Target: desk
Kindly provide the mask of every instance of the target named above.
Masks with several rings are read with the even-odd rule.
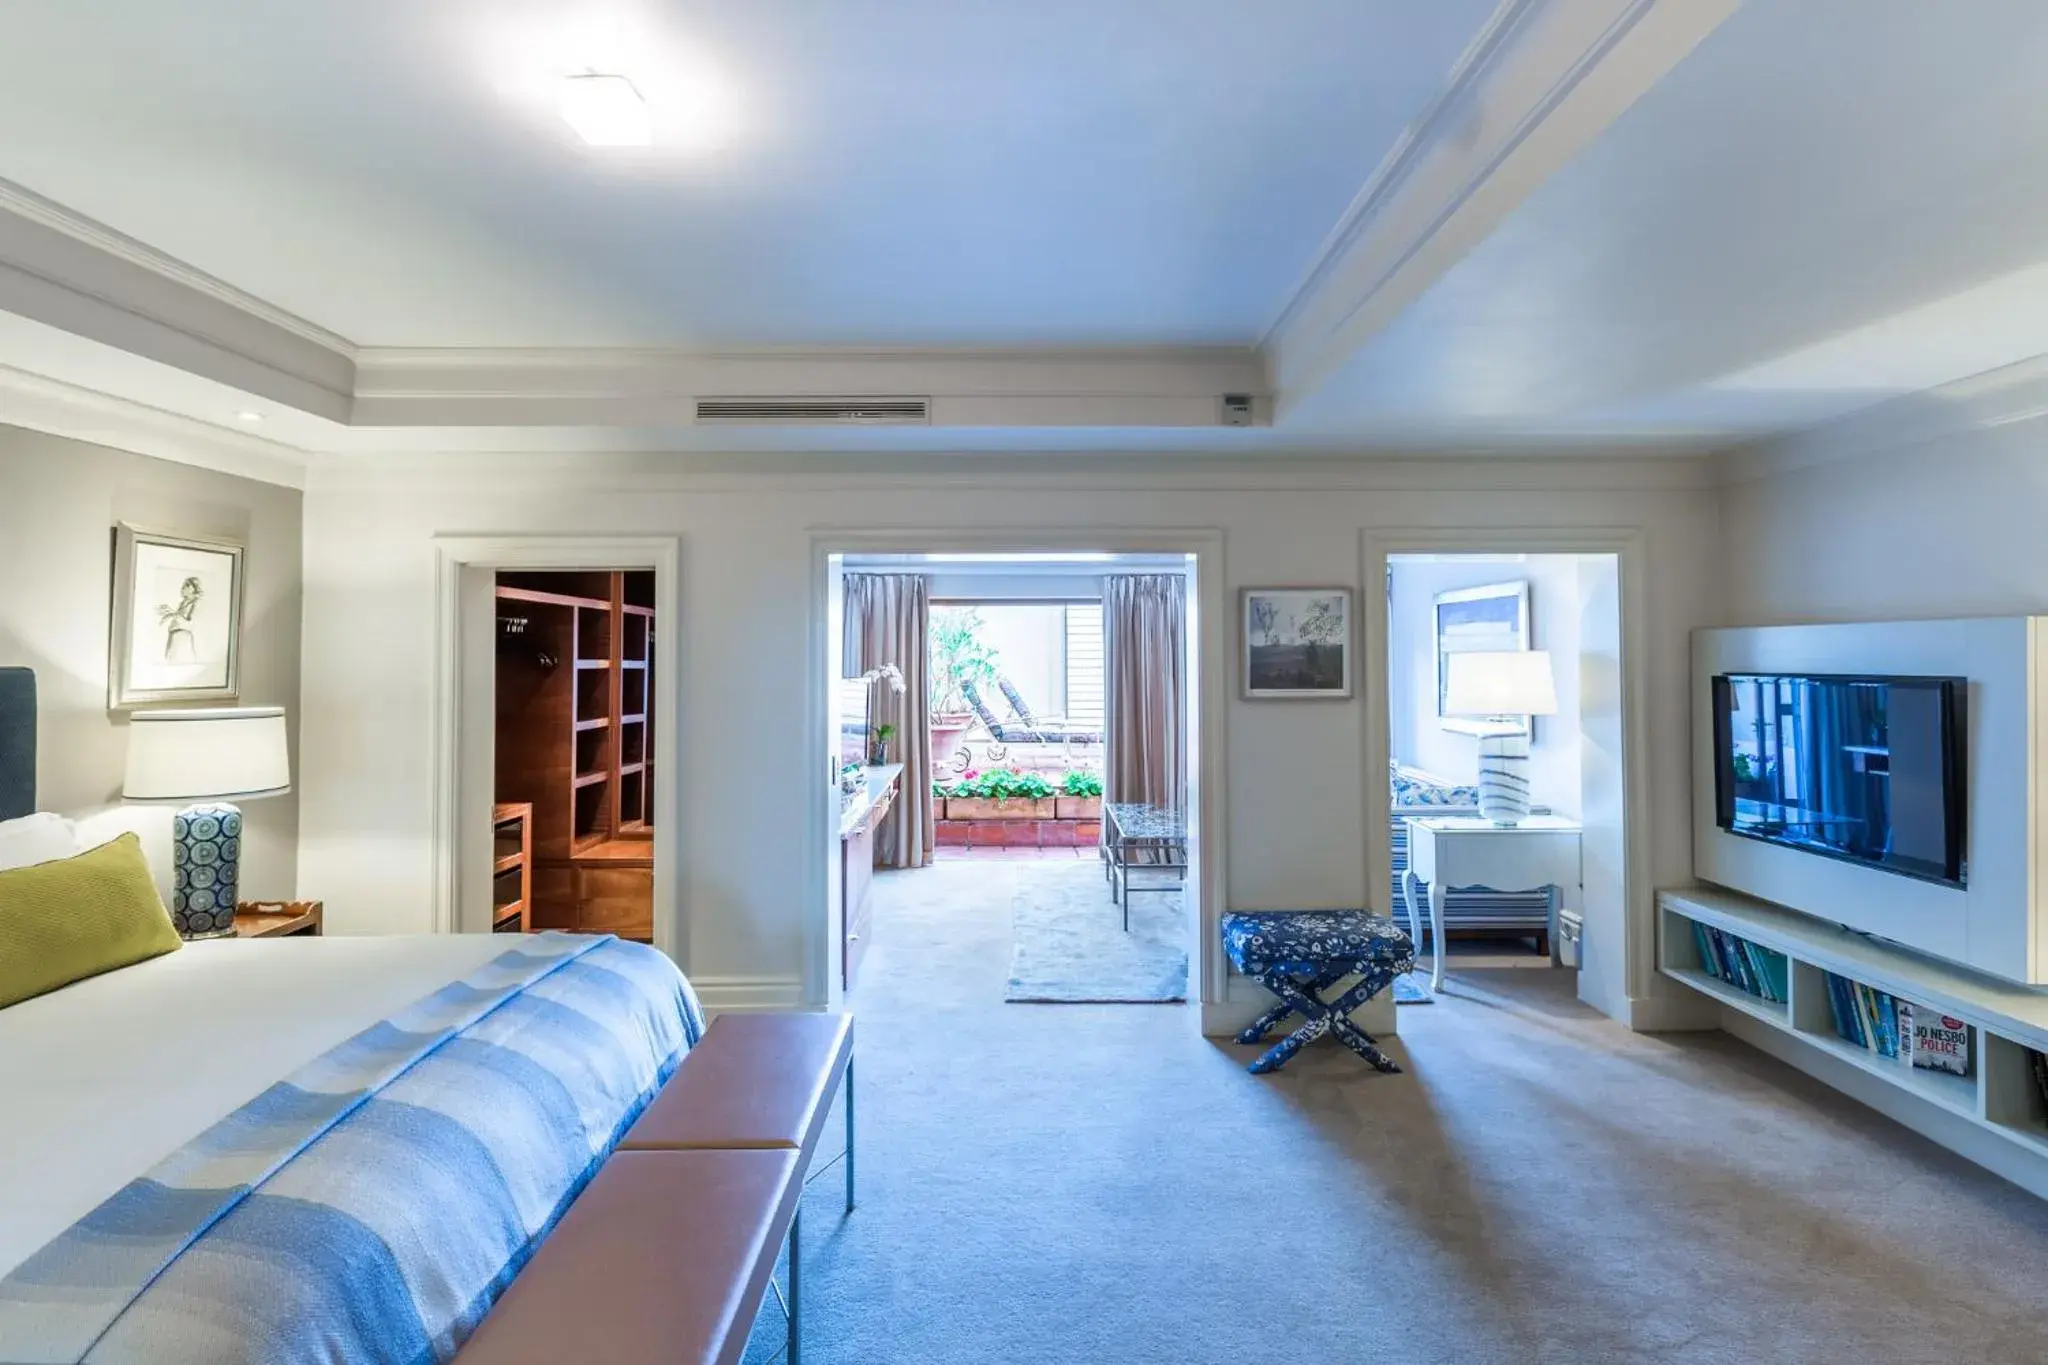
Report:
[[[842,868],[841,945],[842,989],[850,989],[873,933],[870,893],[875,863],[876,830],[891,810],[900,793],[903,765],[897,764],[869,766],[864,773],[864,783],[858,791],[842,798],[840,836]]]
[[[1422,817],[1409,819],[1408,869],[1403,882],[1404,898],[1419,955],[1421,938],[1416,889],[1419,880],[1429,883],[1432,961],[1431,990],[1441,990],[1444,977],[1444,901],[1448,890],[1478,887],[1501,892],[1548,890],[1551,894],[1549,933],[1554,963],[1556,959],[1558,910],[1580,908],[1580,825],[1555,815],[1531,815],[1514,827],[1501,827],[1482,817]]]

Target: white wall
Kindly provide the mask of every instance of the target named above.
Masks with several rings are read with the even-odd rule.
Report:
[[[1840,459],[1733,484],[1724,491],[1723,533],[1728,622],[1739,625],[2032,614],[2048,611],[2048,421],[2036,417],[1953,434],[1870,457]],[[1804,443],[1789,442],[1782,449],[1796,455]]]
[[[1389,613],[1389,679],[1390,753],[1399,761],[1466,784],[1477,781],[1477,741],[1473,736],[1444,729],[1436,711],[1434,597],[1445,591],[1513,581],[1529,581],[1532,648],[1550,650],[1559,706],[1556,717],[1537,718],[1531,756],[1532,801],[1576,818],[1580,810],[1579,732],[1580,596],[1578,555],[1537,554],[1521,556],[1398,557],[1391,563]]]
[[[242,704],[285,706],[296,752],[299,719],[301,496],[295,490],[25,430],[0,425],[0,664],[35,668],[39,690],[38,781],[40,805],[72,816],[95,815],[88,833],[97,836],[132,827],[142,834],[160,880],[167,883],[170,807],[120,807],[128,728],[125,717],[107,711],[113,525],[121,521],[167,531],[238,538],[247,544],[241,671]],[[298,797],[291,795],[248,803],[241,887],[248,898],[279,899],[295,895]]]
[[[804,742],[813,536],[835,533],[1022,528],[1184,529],[1212,528],[1222,533],[1227,586],[1358,582],[1361,527],[1638,527],[1643,535],[1653,737],[1644,807],[1656,881],[1682,881],[1689,870],[1685,701],[1687,633],[1715,618],[1716,503],[1699,462],[1386,461],[1373,463],[1035,462],[1031,469],[985,463],[828,461],[749,472],[667,458],[595,463],[452,457],[437,461],[316,468],[306,494],[306,620],[301,885],[326,899],[331,932],[409,932],[427,927],[430,889],[434,533],[604,532],[676,534],[683,540],[680,699],[683,943],[700,982],[797,983],[802,969],[804,800],[820,767]],[[1265,703],[1224,696],[1223,802],[1232,907],[1385,904],[1385,886],[1368,886],[1364,848],[1364,719],[1377,691],[1366,678],[1362,698],[1345,705]],[[1378,604],[1378,583],[1359,600]]]

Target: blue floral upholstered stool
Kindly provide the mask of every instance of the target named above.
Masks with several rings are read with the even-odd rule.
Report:
[[[1359,910],[1233,912],[1222,918],[1222,934],[1227,956],[1238,971],[1258,980],[1281,1001],[1236,1036],[1240,1044],[1256,1044],[1292,1013],[1300,1012],[1306,1020],[1252,1063],[1248,1069],[1257,1075],[1280,1069],[1307,1043],[1329,1032],[1381,1072],[1398,1074],[1402,1069],[1377,1046],[1374,1039],[1351,1022],[1348,1015],[1414,967],[1414,944],[1390,918]],[[1354,973],[1361,978],[1334,1001],[1326,1001],[1321,993]]]

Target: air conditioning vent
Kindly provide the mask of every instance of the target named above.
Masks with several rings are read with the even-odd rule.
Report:
[[[696,400],[696,420],[701,423],[772,424],[927,424],[930,419],[930,400],[923,397],[870,397],[844,398],[784,397],[712,397]]]

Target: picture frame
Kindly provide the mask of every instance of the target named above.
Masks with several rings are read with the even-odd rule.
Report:
[[[1444,715],[1449,654],[1473,650],[1527,650],[1532,647],[1529,581],[1519,580],[1440,592],[1433,599],[1433,631],[1436,655],[1436,702],[1440,727],[1446,731],[1470,735],[1532,735],[1532,717],[1519,717],[1519,728],[1504,730],[1499,723],[1479,718]]]
[[[1240,667],[1241,696],[1249,700],[1347,700],[1353,697],[1356,648],[1354,590],[1348,586],[1314,587],[1244,587],[1240,593],[1241,650]]]
[[[109,710],[122,710],[155,704],[238,699],[246,545],[229,539],[178,535],[122,523],[115,527],[110,623]]]

